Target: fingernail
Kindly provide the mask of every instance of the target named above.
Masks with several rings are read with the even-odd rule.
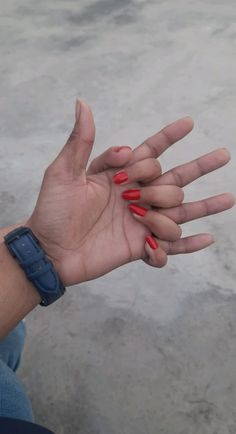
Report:
[[[137,205],[132,204],[131,203],[128,207],[131,212],[139,216],[144,217],[148,210],[148,209],[145,208]]]
[[[159,246],[158,244],[153,237],[149,235],[149,237],[148,235],[145,239],[146,241],[153,250],[156,250]]]
[[[138,189],[133,189],[131,190],[127,190],[122,193],[122,198],[126,200],[139,200],[141,196],[140,190]]]
[[[80,107],[81,105],[79,100],[77,98],[75,108],[75,116],[77,122],[79,120],[80,112]]]
[[[120,172],[114,175],[112,179],[115,184],[121,184],[127,181],[128,179],[128,175],[125,171],[121,171],[123,172]]]
[[[126,149],[132,150],[133,149],[129,146],[123,146],[119,147],[116,151],[116,152],[120,152],[121,150]]]

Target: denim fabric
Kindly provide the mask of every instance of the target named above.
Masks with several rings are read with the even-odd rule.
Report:
[[[32,407],[21,382],[16,376],[15,372],[19,366],[26,333],[25,325],[22,321],[12,332],[0,342],[0,417],[14,418],[32,422],[33,418]]]

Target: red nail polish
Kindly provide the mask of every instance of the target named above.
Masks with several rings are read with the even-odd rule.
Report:
[[[131,190],[127,190],[122,193],[122,198],[126,200],[139,200],[141,196],[140,190],[138,189],[133,189]]]
[[[113,176],[113,182],[118,185],[123,183],[127,181],[128,179],[128,174],[124,171],[118,173]]]
[[[148,209],[145,208],[137,205],[131,204],[128,206],[130,211],[133,213],[142,217],[144,217],[148,210]]]
[[[149,237],[148,235],[145,239],[146,241],[153,250],[156,250],[159,246],[158,244],[153,237],[149,235]]]

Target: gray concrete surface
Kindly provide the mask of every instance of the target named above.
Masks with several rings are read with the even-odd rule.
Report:
[[[1,224],[5,225],[22,219],[32,211],[44,169],[64,144],[73,122],[73,106],[75,97],[85,98],[94,110],[97,126],[97,138],[94,156],[112,144],[137,144],[166,123],[186,114],[194,117],[197,126],[190,137],[167,152],[161,161],[164,169],[221,146],[228,146],[234,159],[229,166],[196,182],[186,189],[186,198],[191,200],[225,191],[235,191],[235,160],[236,114],[235,103],[236,9],[235,0],[151,0],[79,0],[1,1],[0,6],[0,129],[1,133],[0,184]],[[37,421],[63,434],[236,434],[236,364],[235,209],[223,214],[187,224],[183,234],[209,231],[215,233],[216,241],[214,246],[200,253],[170,258],[168,266],[162,270],[151,269],[142,263],[130,264],[94,282],[69,289],[65,297],[49,309],[38,309],[28,317],[28,338],[20,375],[32,399]]]

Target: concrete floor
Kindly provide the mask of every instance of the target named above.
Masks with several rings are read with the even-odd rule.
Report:
[[[73,123],[73,108],[75,96],[89,102],[94,111],[97,125],[97,139],[94,156],[112,144],[137,144],[167,123],[183,115],[192,115],[196,122],[195,130],[190,137],[169,150],[161,161],[165,169],[221,146],[227,146],[234,158],[230,165],[186,188],[186,198],[192,200],[235,189],[235,163],[236,111],[235,107],[236,11],[235,0],[99,0],[39,0],[1,1],[0,6],[0,133],[0,186],[1,226],[13,223],[29,215],[34,205],[44,169],[64,144]],[[201,253],[170,258],[168,266],[162,270],[152,269],[140,262],[123,267],[94,282],[69,289],[65,297],[48,309],[37,308],[28,318],[28,338],[20,375],[32,399],[37,421],[62,434],[236,434],[236,323],[235,252],[236,246],[235,209],[222,214],[185,225],[184,234],[209,231],[215,234],[216,244]]]

